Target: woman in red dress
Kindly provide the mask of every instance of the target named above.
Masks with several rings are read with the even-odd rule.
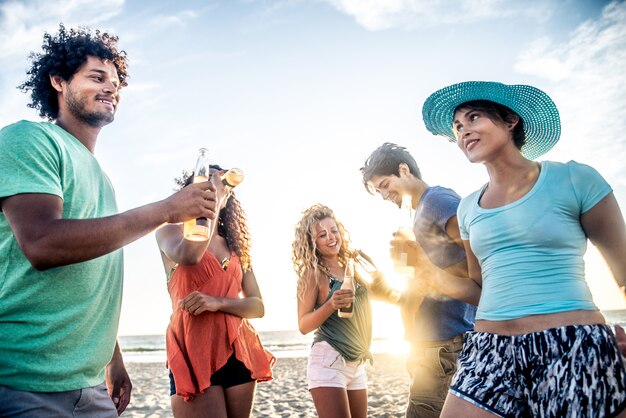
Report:
[[[220,180],[214,181],[219,201],[220,212],[209,233],[209,241],[191,241],[183,238],[183,224],[168,224],[158,230],[156,236],[167,277],[173,311],[166,335],[167,360],[170,372],[172,412],[176,418],[199,417],[250,417],[257,381],[271,380],[272,376],[271,368],[275,361],[274,356],[264,349],[255,330],[247,320],[264,316],[264,304],[251,264],[249,249],[249,238],[245,215],[232,191],[226,190]],[[219,179],[224,172],[219,166],[211,166],[211,179]],[[182,186],[189,183],[191,179],[184,176],[180,182]]]

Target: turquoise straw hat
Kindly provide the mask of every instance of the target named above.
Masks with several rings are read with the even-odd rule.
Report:
[[[559,113],[554,103],[547,94],[534,87],[526,85],[508,85],[496,82],[470,81],[452,85],[439,90],[429,96],[423,105],[422,114],[426,127],[432,134],[445,136],[452,142],[457,142],[453,131],[452,124],[456,107],[468,101],[481,100],[488,100],[508,107],[520,116],[524,123],[526,142],[521,151],[524,156],[529,159],[535,159],[546,153],[558,142],[561,130]]]

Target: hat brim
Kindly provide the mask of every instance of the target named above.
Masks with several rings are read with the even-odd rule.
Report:
[[[535,159],[549,151],[559,141],[561,129],[559,114],[555,104],[546,93],[534,87],[526,85],[508,85],[496,82],[470,81],[452,85],[439,90],[429,96],[422,107],[422,116],[427,129],[435,135],[441,135],[453,142],[457,141],[452,127],[455,109],[465,102],[477,100],[488,100],[506,106],[518,114],[523,119],[526,142],[520,152],[528,159]]]

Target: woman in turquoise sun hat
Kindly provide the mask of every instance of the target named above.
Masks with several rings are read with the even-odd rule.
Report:
[[[622,417],[626,416],[626,371],[613,333],[594,303],[585,279],[583,258],[588,238],[600,251],[620,286],[626,285],[626,230],[623,218],[611,188],[596,170],[589,166],[572,161],[565,163],[532,161],[551,149],[560,138],[560,119],[556,106],[544,92],[531,86],[472,81],[452,85],[434,92],[423,105],[423,117],[428,131],[456,142],[470,162],[485,164],[490,181],[461,201],[458,211],[460,233],[466,249],[471,284],[464,283],[465,294],[480,295],[474,332],[466,335],[457,369],[441,417]]]

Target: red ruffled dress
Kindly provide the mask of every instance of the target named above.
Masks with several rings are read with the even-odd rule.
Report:
[[[174,377],[177,394],[190,401],[211,386],[211,375],[224,366],[234,350],[236,358],[242,362],[251,373],[252,378],[258,381],[272,380],[272,367],[275,362],[275,357],[263,347],[257,333],[247,319],[221,312],[205,312],[195,317],[179,307],[178,302],[195,290],[212,296],[238,298],[242,288],[242,272],[239,257],[232,252],[229,265],[224,269],[212,253],[206,251],[201,261],[193,266],[178,266],[174,271],[168,284],[168,289],[172,302],[173,313],[166,334],[167,365]]]

